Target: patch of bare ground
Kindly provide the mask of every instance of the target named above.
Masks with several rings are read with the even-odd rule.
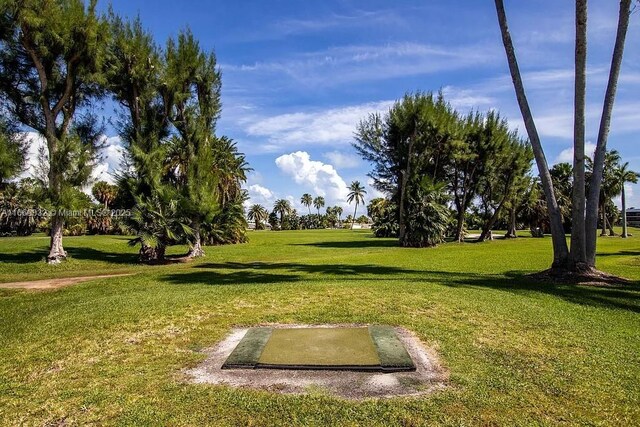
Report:
[[[88,281],[97,279],[129,276],[133,273],[125,273],[123,274],[117,274],[99,275],[87,276],[64,278],[46,279],[29,281],[0,283],[0,288],[11,289],[42,290],[48,290],[55,289]]]
[[[402,328],[396,328],[397,336],[401,340],[416,366],[416,371],[391,373],[315,370],[251,369],[220,369],[223,363],[243,337],[248,328],[236,328],[223,340],[214,347],[203,351],[208,355],[207,359],[198,366],[185,372],[191,383],[210,384],[270,391],[285,394],[300,394],[321,391],[341,398],[350,399],[386,398],[420,396],[443,389],[448,383],[448,372],[442,365],[435,350],[427,347],[411,332]],[[317,327],[354,326],[356,325],[267,325],[273,327]]]
[[[526,276],[536,281],[541,282],[560,284],[571,284],[593,286],[620,286],[633,284],[627,279],[617,276],[592,268],[583,268],[576,271],[566,269],[552,268],[541,272],[531,274]]]

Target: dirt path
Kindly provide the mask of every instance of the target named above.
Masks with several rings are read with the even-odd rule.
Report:
[[[37,280],[32,281],[14,282],[0,283],[0,288],[11,289],[25,289],[38,290],[55,289],[96,279],[118,277],[129,276],[134,274],[132,273],[124,273],[122,274],[115,274],[99,275],[64,278],[60,278]]]

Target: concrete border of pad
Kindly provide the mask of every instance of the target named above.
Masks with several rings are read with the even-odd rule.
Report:
[[[390,372],[310,370],[258,369],[222,369],[222,365],[245,335],[249,328],[236,328],[225,338],[213,347],[203,351],[207,357],[201,364],[184,372],[190,383],[218,385],[249,389],[263,390],[286,394],[323,393],[349,399],[385,398],[419,396],[425,395],[444,388],[448,385],[448,371],[443,367],[435,350],[424,345],[415,334],[403,328],[395,327],[396,335],[415,364],[415,371]],[[262,326],[275,328],[308,327],[363,326],[366,325],[287,325],[271,324]]]

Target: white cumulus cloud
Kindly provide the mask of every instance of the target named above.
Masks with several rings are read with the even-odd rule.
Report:
[[[569,163],[573,163],[573,156],[574,152],[573,147],[571,147],[561,151],[558,155],[553,163],[554,164],[566,162]],[[592,158],[596,147],[596,145],[588,141],[585,145],[585,155],[586,155]]]
[[[311,160],[310,156],[307,152],[301,151],[289,153],[278,157],[275,161],[277,167],[285,173],[293,178],[294,182],[304,187],[303,188],[312,190],[313,194],[325,197],[327,205],[337,204],[342,206],[346,205],[346,198],[348,193],[347,186],[344,180],[332,165],[317,161]]]
[[[254,204],[260,204],[269,209],[270,209],[276,197],[275,193],[269,189],[261,185],[257,184],[252,184],[247,187],[249,198],[245,203],[245,206],[248,207]]]
[[[339,169],[354,168],[360,165],[360,157],[354,154],[337,151],[332,151],[323,154],[324,157],[329,160],[334,167]]]
[[[386,112],[392,105],[394,101],[380,101],[319,111],[287,113],[264,118],[256,117],[245,120],[247,134],[254,137],[266,137],[267,142],[262,148],[267,151],[275,151],[284,146],[311,144],[332,145],[339,144],[348,145],[353,139],[353,135],[360,120],[366,118],[368,114],[378,112]]]

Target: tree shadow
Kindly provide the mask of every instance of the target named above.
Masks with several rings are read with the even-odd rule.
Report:
[[[620,309],[640,313],[640,282],[635,282],[625,285],[585,285],[546,283],[538,282],[527,275],[531,272],[511,271],[501,275],[474,274],[442,271],[415,270],[389,266],[371,265],[283,263],[253,262],[227,262],[225,263],[206,263],[192,267],[202,271],[169,274],[160,279],[176,284],[241,285],[305,282],[325,279],[332,276],[341,281],[355,280],[377,282],[400,278],[406,278],[409,285],[431,283],[444,286],[484,289],[492,289],[519,295],[539,293],[555,297],[576,304],[600,308]]]
[[[283,263],[250,262],[252,263],[228,262],[224,263],[207,263],[193,266],[193,268],[206,271],[176,273],[164,276],[160,279],[175,284],[200,284],[221,285],[244,284],[268,284],[286,282],[292,282],[316,280],[313,276],[321,275],[323,279],[327,276],[334,276],[341,281],[354,280],[363,280],[363,276],[370,276],[367,280],[386,280],[391,275],[419,274],[421,271],[392,267],[369,265],[323,264]],[[384,276],[384,278],[375,276]],[[275,270],[279,272],[271,272]]]
[[[224,263],[207,263],[196,266],[197,268],[216,269],[239,270],[251,271],[260,270],[285,270],[294,273],[318,274],[342,276],[339,278],[343,280],[345,275],[391,275],[422,274],[421,270],[414,270],[397,267],[366,264],[322,264],[284,263],[250,262],[252,263],[229,262]]]
[[[85,247],[74,247],[72,248],[65,248],[71,258],[82,260],[87,260],[102,261],[117,264],[138,264],[138,255],[134,253],[111,252]]]
[[[302,280],[301,276],[295,275],[263,273],[248,271],[240,271],[228,273],[224,273],[213,271],[197,271],[199,272],[175,273],[163,276],[159,279],[175,285],[187,285],[202,284],[214,286],[237,285],[265,285],[277,283],[296,282]]]
[[[33,263],[38,262],[44,262],[48,253],[48,248],[44,248],[41,250],[26,251],[17,253],[4,253],[0,255],[0,264],[4,263],[25,264]]]
[[[65,247],[69,257],[74,259],[83,260],[102,261],[115,264],[137,264],[137,254],[105,251],[86,247]],[[35,250],[16,253],[5,253],[0,255],[0,263],[5,263],[26,264],[40,262],[44,262],[49,251],[48,247],[44,247],[40,250]]]
[[[534,293],[540,293],[557,297],[569,302],[581,305],[603,308],[620,309],[640,313],[640,283],[636,282],[624,285],[616,285],[604,284],[600,285],[582,284],[578,285],[574,284],[542,283],[529,277],[527,272],[513,271],[507,272],[503,275],[475,275],[452,273],[447,273],[435,271],[425,271],[426,274],[431,276],[427,281],[439,281],[443,286],[462,287],[487,288],[523,295]]]
[[[328,241],[305,243],[292,243],[291,246],[307,246],[321,248],[346,249],[365,248],[377,248],[400,247],[398,241],[394,239],[376,238],[372,237],[365,240],[343,241]]]
[[[621,250],[623,251],[604,253],[599,253],[598,252],[597,257],[618,256],[640,256],[640,251]]]

